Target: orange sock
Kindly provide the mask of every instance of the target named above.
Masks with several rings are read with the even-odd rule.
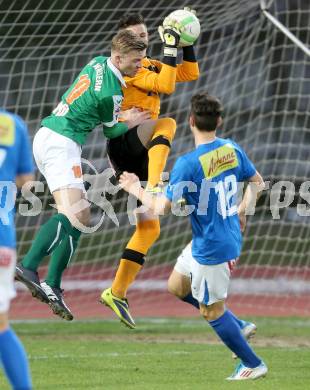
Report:
[[[112,285],[112,291],[114,295],[120,298],[124,298],[130,285],[132,284],[143,265],[144,261],[144,257],[149,249],[157,239],[160,233],[160,229],[159,218],[154,220],[146,220],[137,222],[136,230],[132,237],[128,243],[121,260]]]
[[[161,174],[165,167],[168,156],[170,152],[170,147],[164,145],[158,144],[149,149],[148,154],[149,158],[148,175],[148,187],[155,187],[160,182],[161,178]]]
[[[174,119],[170,118],[162,118],[157,120],[154,130],[154,133],[151,141],[150,146],[148,153],[149,160],[148,169],[148,186],[153,187],[157,185],[160,181],[162,173],[165,167],[170,150],[171,143],[174,137],[176,129],[176,123]]]
[[[117,297],[122,298],[126,297],[128,287],[132,284],[136,277],[142,267],[142,265],[130,260],[125,259],[121,258],[119,266],[115,278],[112,284],[112,293]]]

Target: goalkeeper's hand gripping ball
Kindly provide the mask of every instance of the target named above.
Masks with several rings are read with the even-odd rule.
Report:
[[[182,10],[178,10],[174,11],[167,16],[163,21],[163,25],[159,27],[159,34],[164,42],[164,31],[168,29],[173,31],[179,35],[178,47],[183,47],[192,45],[196,41],[200,34],[200,23],[194,11],[188,7],[186,7]]]

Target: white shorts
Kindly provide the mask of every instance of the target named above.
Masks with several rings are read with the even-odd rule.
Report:
[[[10,304],[10,300],[16,296],[14,285],[14,278],[16,262],[16,253],[13,249],[5,247],[0,247],[0,314],[4,313],[8,311]]]
[[[51,193],[61,188],[80,188],[85,192],[83,181],[81,162],[81,146],[69,138],[57,133],[46,127],[41,127],[35,135],[33,143],[33,154],[38,168],[45,178]]]
[[[193,258],[191,248],[191,243],[187,245],[178,258],[174,268],[177,272],[190,278],[191,280],[191,288],[193,297],[198,300],[198,302],[206,305],[210,305],[220,301],[224,301],[227,297],[231,272],[232,268],[236,261],[235,260],[227,261],[223,263],[215,265],[203,265],[199,263]]]

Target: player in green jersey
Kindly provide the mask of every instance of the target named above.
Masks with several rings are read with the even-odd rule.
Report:
[[[16,278],[27,286],[33,296],[50,305],[54,313],[67,320],[72,320],[73,316],[70,310],[64,302],[61,281],[62,274],[72,257],[78,244],[81,233],[89,223],[89,204],[86,199],[81,166],[81,147],[85,142],[88,134],[99,124],[103,124],[103,133],[108,138],[114,138],[143,122],[150,117],[148,112],[141,112],[134,108],[126,112],[126,120],[121,123],[117,122],[123,97],[122,85],[126,85],[123,76],[133,77],[141,67],[141,62],[146,53],[146,44],[132,32],[126,31],[120,31],[112,40],[110,57],[96,57],[85,66],[73,84],[63,96],[60,102],[51,115],[43,119],[42,126],[34,137],[33,149],[35,159],[39,169],[44,176],[55,201],[58,213],[52,216],[38,231],[30,249],[22,261],[16,268]],[[46,255],[51,255],[48,271],[45,281],[40,283],[37,269]]]

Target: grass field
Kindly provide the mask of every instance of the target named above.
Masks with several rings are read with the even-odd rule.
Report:
[[[270,371],[266,378],[249,382],[228,382],[224,379],[233,372],[235,365],[230,352],[220,344],[207,324],[201,319],[146,319],[137,320],[137,330],[126,329],[117,321],[96,321],[67,323],[58,321],[13,323],[13,327],[23,340],[29,355],[35,390],[66,390],[76,390],[80,389],[91,390],[103,389],[132,390],[227,390],[251,389],[258,390],[310,390],[310,320],[298,318],[279,319],[261,318],[251,318],[258,326],[259,330],[253,343],[257,352],[266,362]],[[10,389],[1,374],[0,379],[0,390]]]

